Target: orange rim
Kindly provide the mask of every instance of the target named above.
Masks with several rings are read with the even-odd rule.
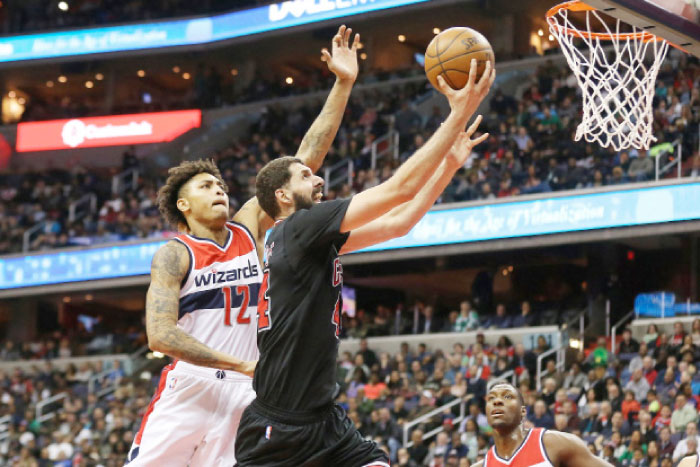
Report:
[[[596,8],[586,4],[580,0],[572,0],[557,5],[549,9],[546,14],[548,24],[553,27],[566,34],[583,38],[589,39],[612,40],[616,39],[620,40],[637,39],[645,42],[658,41],[664,41],[664,39],[647,32],[610,34],[606,33],[597,33],[570,28],[559,25],[553,17],[562,10],[567,10],[576,12],[589,11],[596,11]],[[673,46],[679,48],[679,47],[669,42]]]

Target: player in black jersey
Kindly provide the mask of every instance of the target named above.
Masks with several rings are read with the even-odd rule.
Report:
[[[258,398],[245,410],[239,426],[236,445],[236,457],[239,466],[354,466],[388,466],[388,456],[372,442],[364,440],[340,406],[333,403],[337,391],[335,373],[340,326],[342,267],[338,255],[366,247],[405,233],[430,207],[476,144],[484,140],[488,135],[471,140],[480,118],[464,133],[467,122],[487,93],[495,76],[488,63],[482,78],[476,83],[474,62],[468,84],[463,90],[454,91],[441,81],[442,91],[448,98],[452,112],[432,137],[385,182],[349,199],[317,203],[324,182],[298,159],[287,157],[273,160],[262,169],[257,178],[257,195],[261,208],[276,221],[265,243],[265,268],[258,306],[258,344],[260,355],[253,383]]]

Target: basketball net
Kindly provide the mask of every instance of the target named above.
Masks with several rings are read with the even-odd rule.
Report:
[[[621,20],[617,19],[613,30],[594,8],[576,0],[561,4],[549,10],[547,18],[551,34],[557,39],[582,91],[583,101],[583,118],[576,131],[575,140],[579,141],[582,137],[589,142],[596,142],[604,147],[612,146],[617,151],[630,148],[646,149],[657,139],[653,135],[653,101],[656,77],[668,50],[669,43],[663,39],[632,26],[632,32],[620,33]],[[571,12],[578,13],[572,16],[580,25],[583,19],[586,26],[577,28],[569,18]]]

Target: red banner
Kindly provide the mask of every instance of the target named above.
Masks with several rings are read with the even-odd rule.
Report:
[[[18,124],[16,150],[20,152],[81,148],[166,142],[171,141],[186,132],[201,125],[201,110],[185,110],[179,111],[110,116],[25,123]]]

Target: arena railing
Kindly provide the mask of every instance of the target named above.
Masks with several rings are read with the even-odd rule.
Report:
[[[88,193],[77,200],[70,203],[68,221],[71,223],[97,211],[97,196],[93,193]]]
[[[548,350],[542,353],[537,357],[536,376],[536,391],[541,393],[542,383],[542,365],[544,360],[555,353],[556,363],[556,369],[559,371],[563,371],[565,367],[565,355],[566,347],[563,345],[559,345]]]
[[[324,169],[324,194],[328,195],[328,190],[332,189],[345,183],[352,186],[354,171],[354,164],[352,159],[344,160]]]
[[[25,230],[23,234],[23,252],[30,251],[31,244],[33,237],[44,229],[46,225],[46,221],[42,220],[31,227]]]
[[[671,169],[675,164],[677,167],[677,178],[682,178],[682,138],[678,138],[671,143],[672,149],[664,149],[654,157],[655,161],[655,181],[657,181]],[[661,165],[661,159],[668,156],[669,161],[662,166]],[[671,157],[674,155],[675,153],[675,157]]]
[[[69,396],[69,392],[62,392],[52,396],[48,398],[44,399],[37,403],[35,410],[35,419],[40,423],[55,417],[58,412],[63,408],[61,407],[57,407],[43,414],[45,407],[61,402]]]
[[[611,333],[611,352],[614,356],[616,353],[616,342],[617,330],[628,322],[634,315],[634,311],[627,312],[628,313],[612,326]]]
[[[403,425],[403,447],[408,448],[412,447],[414,442],[407,440],[412,427],[441,414],[455,406],[459,405],[460,415],[453,420],[454,425],[460,423],[465,418],[467,400],[464,398],[458,398],[427,413]],[[436,428],[426,433],[424,433],[422,439],[425,440],[431,438],[444,430],[442,424]]]
[[[396,130],[391,130],[384,135],[378,138],[372,143],[371,150],[371,169],[375,171],[378,159],[390,156],[395,160],[397,160],[399,156],[399,134]]]
[[[124,171],[120,173],[113,176],[112,181],[112,194],[116,195],[120,195],[129,189],[136,190],[138,186],[138,180],[139,172],[137,169],[133,168]],[[129,177],[131,179],[129,182]]]

